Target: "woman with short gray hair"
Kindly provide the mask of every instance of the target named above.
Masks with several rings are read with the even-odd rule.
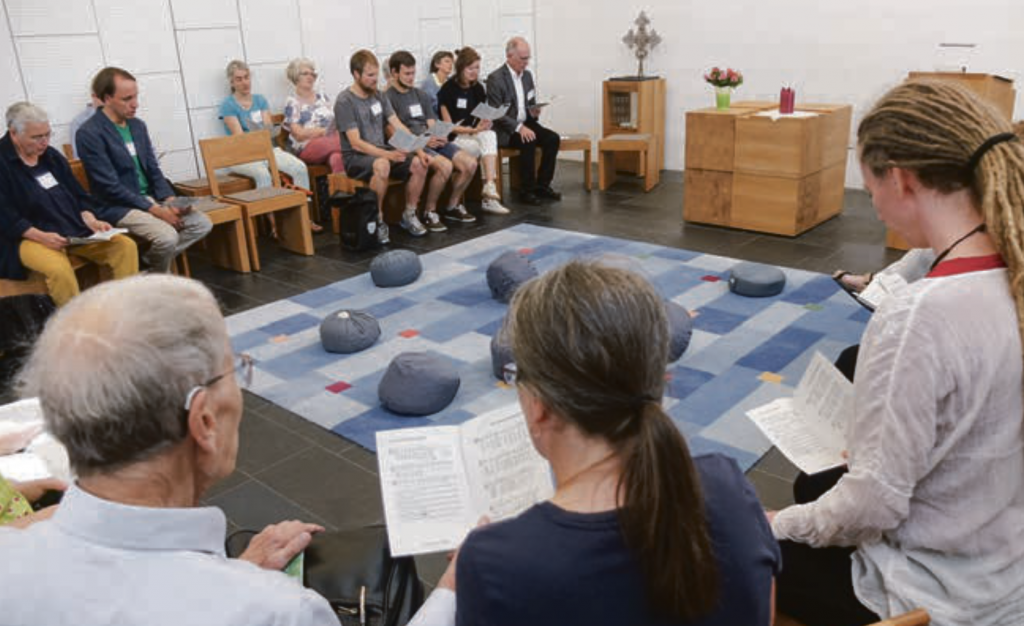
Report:
[[[283,127],[289,132],[289,146],[291,151],[307,164],[329,164],[332,173],[344,173],[339,134],[336,126],[332,103],[326,94],[314,91],[318,77],[314,62],[305,58],[297,58],[290,62],[286,71],[287,77],[295,87],[295,92],[286,100]]]
[[[14,567],[0,568],[0,598],[4,623],[235,624],[335,624],[335,617],[327,601],[278,572],[323,528],[294,521],[271,526],[260,533],[239,560],[224,557],[225,517],[218,508],[198,506],[206,490],[234,471],[243,401],[236,376],[251,377],[252,360],[233,357],[224,321],[213,295],[197,281],[165,275],[148,275],[96,286],[63,307],[42,333],[21,379],[21,393],[39,396],[47,429],[65,445],[76,480],[50,521],[19,532],[0,528],[0,552]]]

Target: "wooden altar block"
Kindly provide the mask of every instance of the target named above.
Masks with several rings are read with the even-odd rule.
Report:
[[[886,233],[886,247],[899,250],[910,250],[910,245],[896,232],[887,228]]]
[[[843,200],[843,179],[845,175],[845,162],[801,178],[786,177],[737,172],[733,179],[732,206],[728,225],[737,228],[789,236],[796,236],[841,212]]]
[[[733,192],[733,173],[727,172],[686,168],[684,175],[684,194],[683,217],[685,221],[724,226],[729,226]]]
[[[910,72],[907,80],[924,79],[936,79],[956,82],[966,87],[994,106],[1008,121],[1012,121],[1016,95],[1012,80],[1004,77],[980,73],[940,72]]]
[[[708,108],[686,112],[686,133],[685,160],[686,168],[725,171],[732,171],[734,167],[734,151],[737,120],[760,109],[734,106],[727,110],[721,111],[714,108]]]

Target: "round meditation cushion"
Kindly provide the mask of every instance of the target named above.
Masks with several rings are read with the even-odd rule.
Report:
[[[370,272],[373,283],[379,287],[395,287],[407,285],[418,279],[422,272],[422,265],[417,255],[409,250],[400,249],[385,252],[375,257],[370,264]]]
[[[492,371],[494,376],[500,381],[504,380],[504,369],[505,365],[514,361],[511,347],[508,335],[503,321],[502,325],[495,333],[490,343],[490,348],[492,363]]]
[[[382,406],[388,410],[399,415],[422,416],[439,412],[451,403],[459,388],[461,380],[457,371],[447,359],[423,352],[406,352],[398,355],[392,360],[379,384],[378,393]]]
[[[730,273],[729,284],[730,290],[739,295],[750,297],[767,297],[777,295],[783,291],[786,281],[785,274],[778,268],[761,264],[744,262],[733,267]]]
[[[517,251],[507,251],[494,260],[488,267],[486,272],[487,282],[493,298],[504,303],[509,303],[516,289],[522,284],[538,275],[537,271],[529,260]]]
[[[341,309],[327,316],[320,325],[320,335],[322,346],[327,352],[347,354],[362,351],[375,343],[380,335],[381,331],[378,321],[366,311]]]
[[[669,363],[675,362],[682,356],[690,343],[693,327],[693,321],[689,312],[682,306],[670,301],[666,301],[666,310],[669,321],[670,335]]]

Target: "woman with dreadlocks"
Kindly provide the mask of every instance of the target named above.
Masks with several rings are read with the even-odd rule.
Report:
[[[927,276],[882,302],[865,332],[856,368],[854,415],[847,429],[848,469],[825,493],[806,494],[807,476],[796,481],[797,504],[773,515],[772,528],[782,545],[784,569],[778,581],[779,610],[809,625],[863,624],[917,607],[927,608],[935,625],[995,625],[1024,624],[1024,382],[1021,334],[1024,327],[1024,145],[997,112],[964,89],[948,82],[908,82],[887,93],[864,118],[858,129],[858,149],[866,187],[882,220],[916,248],[932,248],[936,257]]]

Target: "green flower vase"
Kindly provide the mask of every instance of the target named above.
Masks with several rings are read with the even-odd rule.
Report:
[[[716,109],[722,111],[729,110],[731,101],[731,96],[733,89],[732,87],[722,87],[716,86],[715,89],[716,105]]]

